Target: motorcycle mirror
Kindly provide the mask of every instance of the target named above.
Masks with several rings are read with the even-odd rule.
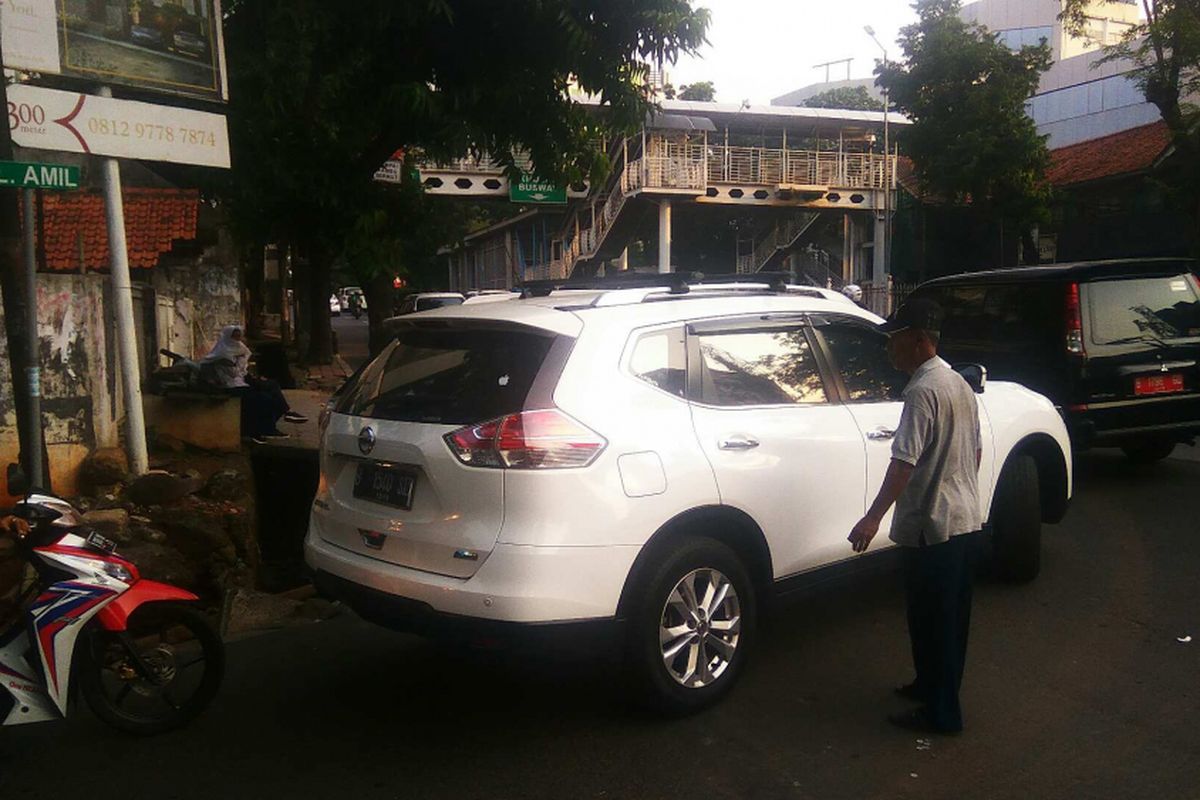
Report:
[[[6,478],[6,483],[7,493],[13,497],[23,497],[28,495],[30,490],[30,483],[21,465],[17,463],[11,463],[7,465]]]

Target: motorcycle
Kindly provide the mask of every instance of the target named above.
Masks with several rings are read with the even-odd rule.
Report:
[[[34,567],[37,577],[22,595],[23,617],[0,634],[0,725],[18,725],[66,717],[75,686],[96,715],[117,729],[136,735],[158,734],[182,726],[202,712],[216,694],[224,671],[224,647],[216,630],[196,608],[197,596],[169,585],[142,579],[135,565],[116,554],[116,543],[86,526],[76,509],[60,498],[32,492],[10,512],[28,523],[31,531],[17,542],[17,554]],[[9,467],[9,487],[23,480]]]

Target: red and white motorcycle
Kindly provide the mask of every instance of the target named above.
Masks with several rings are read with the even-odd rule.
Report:
[[[120,730],[136,734],[157,734],[180,726],[198,715],[215,695],[224,671],[224,649],[218,633],[195,607],[198,597],[179,588],[141,579],[135,565],[117,556],[115,543],[87,528],[73,506],[58,498],[33,493],[11,511],[29,523],[31,532],[17,542],[20,553],[37,572],[37,579],[22,597],[25,617],[0,634],[0,724],[17,725],[65,717],[74,685],[99,717]]]

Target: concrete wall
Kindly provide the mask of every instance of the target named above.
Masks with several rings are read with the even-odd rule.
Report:
[[[122,446],[124,409],[119,382],[108,274],[38,274],[38,330],[42,376],[42,409],[53,491],[67,496],[77,493],[76,476],[80,462],[95,448]],[[208,252],[190,265],[179,263],[134,278],[146,280],[135,294],[135,318],[142,321],[139,347],[144,375],[158,360],[148,351],[154,343],[185,339],[181,331],[194,332],[186,355],[198,357],[208,350],[222,325],[242,322],[241,294],[237,271]],[[19,449],[6,338],[0,334],[0,467],[17,460]],[[145,305],[152,302],[160,308],[170,307],[175,313],[170,331],[155,330],[164,315],[152,313]]]

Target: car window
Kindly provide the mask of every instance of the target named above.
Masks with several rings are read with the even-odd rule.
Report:
[[[1029,348],[1051,346],[1062,329],[1062,302],[1061,289],[1047,283],[1030,283],[937,287],[922,291],[919,295],[933,299],[941,305],[945,314],[941,335],[942,346],[952,350],[959,347],[982,348],[999,351],[1026,352]]]
[[[858,325],[836,323],[818,328],[825,340],[840,372],[851,401],[878,402],[898,400],[907,382],[907,375],[892,366],[886,352],[886,334]]]
[[[455,297],[435,297],[431,298],[418,298],[416,302],[416,311],[423,311],[443,307],[460,305],[465,301],[461,298]]]
[[[630,371],[637,377],[662,390],[680,397],[686,397],[686,342],[683,329],[681,327],[649,333],[640,336],[634,348],[630,364]]]
[[[798,326],[781,330],[714,333],[699,335],[701,402],[720,406],[740,406],[824,403],[827,397],[817,364],[804,330]]]
[[[1173,277],[1099,281],[1088,284],[1087,290],[1091,341],[1096,344],[1111,344],[1140,339],[1176,339],[1200,337],[1200,301],[1197,297],[1195,279],[1186,274]]]
[[[347,391],[336,409],[339,413],[388,420],[445,424],[464,424],[484,421],[520,410],[555,338],[538,331],[459,328],[455,329],[412,327],[406,325]]]

